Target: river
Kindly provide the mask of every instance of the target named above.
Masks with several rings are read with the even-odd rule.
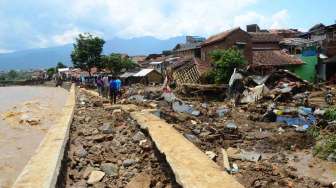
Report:
[[[11,87],[0,87],[0,188],[6,188],[11,186],[29,160],[36,150],[50,127],[56,124],[58,120],[67,99],[68,91],[62,88],[27,86],[15,86]]]

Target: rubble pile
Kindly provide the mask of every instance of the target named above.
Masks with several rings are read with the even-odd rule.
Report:
[[[106,103],[102,102],[97,98],[87,95],[80,91],[78,96],[78,100],[73,122],[71,127],[69,149],[65,156],[66,160],[65,169],[66,167],[64,186],[70,187],[152,187],[159,188],[178,187],[170,168],[164,159],[155,149],[155,147],[150,138],[138,128],[136,123],[131,120],[127,114],[116,108]]]
[[[328,163],[336,157],[329,155],[329,161],[321,160],[313,156],[315,151],[311,148],[316,147],[316,138],[310,133],[312,128],[324,121],[330,130],[332,121],[325,122],[324,114],[327,108],[320,90],[309,90],[310,86],[294,77],[283,77],[275,74],[278,80],[267,84],[270,92],[260,92],[261,98],[252,96],[250,101],[240,104],[230,100],[205,102],[201,102],[193,100],[188,101],[175,98],[170,101],[162,99],[153,100],[143,97],[146,102],[142,104],[144,108],[156,108],[155,114],[174,126],[187,139],[196,145],[207,155],[225,170],[235,176],[240,183],[247,187],[328,187],[336,180],[332,170],[336,167],[334,163]],[[328,144],[336,143],[329,139]],[[321,142],[322,148],[327,143]],[[279,96],[284,97],[281,101]],[[304,99],[299,101],[300,97]]]

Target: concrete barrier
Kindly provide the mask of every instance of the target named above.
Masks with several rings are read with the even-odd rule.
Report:
[[[62,112],[61,118],[57,124],[49,129],[49,130],[42,141],[36,152],[29,161],[15,182],[13,186],[15,188],[43,188],[56,187],[57,179],[60,173],[61,165],[65,150],[69,137],[69,131],[73,118],[75,106],[76,97],[75,92],[75,87],[74,83],[71,87],[66,104],[65,105]]]

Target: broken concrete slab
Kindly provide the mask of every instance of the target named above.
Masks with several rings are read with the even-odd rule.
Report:
[[[131,117],[139,123],[141,127],[145,127],[160,152],[164,154],[174,173],[177,181],[180,185],[186,188],[196,187],[209,188],[234,187],[239,188],[244,187],[231,176],[225,172],[215,163],[211,160],[200,150],[182,135],[176,131],[173,127],[154,115],[147,112],[132,112]]]

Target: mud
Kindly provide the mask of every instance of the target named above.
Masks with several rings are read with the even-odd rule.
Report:
[[[179,187],[169,166],[162,155],[156,149],[151,140],[146,133],[141,131],[137,124],[130,119],[128,115],[118,109],[114,109],[111,105],[95,97],[90,96],[80,91],[77,97],[77,104],[73,122],[71,126],[69,148],[65,155],[64,172],[63,179],[58,181],[61,182],[60,187],[121,187],[142,187],[141,182],[152,187],[160,188]],[[104,176],[95,183],[91,183],[93,171],[98,171],[103,172]],[[140,177],[141,181],[137,181]]]
[[[65,103],[67,92],[66,90],[59,88],[33,87],[23,86],[17,86],[15,87],[0,87],[0,100],[1,104],[0,109],[0,188],[10,187],[14,182],[16,178],[24,167],[39,145],[49,127],[53,126],[57,122],[59,114],[60,114]]]

